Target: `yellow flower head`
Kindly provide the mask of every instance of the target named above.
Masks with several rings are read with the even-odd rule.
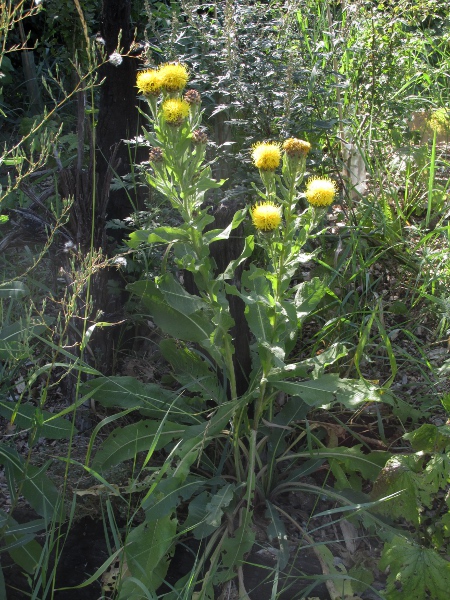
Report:
[[[281,207],[271,202],[264,202],[256,205],[251,209],[251,215],[254,226],[259,230],[264,231],[270,231],[275,229],[281,224]]]
[[[253,146],[252,153],[253,164],[259,169],[263,171],[275,171],[279,165],[281,160],[281,150],[279,144],[270,142],[259,142]]]
[[[328,178],[320,178],[310,178],[308,181],[305,194],[308,202],[312,205],[318,207],[325,207],[331,205],[337,192],[337,187],[335,182]]]
[[[305,157],[309,152],[311,148],[311,144],[305,141],[294,138],[288,138],[283,144],[283,149],[289,157],[297,157],[295,158]]]
[[[189,79],[189,73],[187,67],[179,63],[168,63],[160,67],[159,71],[163,88],[169,92],[176,92],[184,89]]]
[[[162,84],[159,70],[152,69],[147,70],[138,72],[137,77],[137,86],[140,92],[145,96],[158,96],[161,90]]]
[[[164,118],[167,123],[174,125],[180,125],[184,118],[185,118],[189,115],[190,105],[184,100],[177,99],[173,98],[168,98],[163,102],[162,107],[162,113]]]

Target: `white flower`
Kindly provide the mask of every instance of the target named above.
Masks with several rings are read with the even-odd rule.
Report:
[[[109,61],[113,66],[117,67],[122,64],[123,60],[122,56],[117,52],[113,52],[109,57]]]

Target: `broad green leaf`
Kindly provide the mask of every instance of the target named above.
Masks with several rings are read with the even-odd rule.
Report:
[[[375,482],[372,492],[372,498],[377,500],[395,493],[400,492],[400,494],[379,505],[377,512],[384,514],[393,518],[403,518],[417,526],[419,525],[419,520],[420,508],[419,500],[421,492],[421,480],[420,476],[422,469],[423,457],[412,455],[397,455],[389,459]]]
[[[212,400],[218,404],[226,400],[225,390],[218,380],[217,374],[210,369],[205,359],[185,345],[178,343],[172,339],[167,339],[160,341],[160,349],[165,359],[171,364],[175,371],[175,377],[188,391],[200,393],[205,400]]]
[[[244,248],[239,257],[233,261],[229,263],[224,272],[217,277],[218,280],[224,280],[233,279],[235,276],[236,269],[248,258],[252,255],[254,248],[254,236],[246,236],[245,241]],[[237,291],[235,288],[229,290],[227,285],[227,292],[233,293]]]
[[[430,508],[435,500],[435,495],[440,489],[445,490],[450,480],[450,454],[439,452],[432,455],[426,465],[420,479],[420,484],[421,490],[420,497],[423,503]]]
[[[294,298],[294,302],[297,312],[297,316],[300,321],[304,320],[317,306],[327,292],[327,287],[317,276],[308,281],[302,282],[298,287]]]
[[[215,527],[219,527],[223,516],[224,510],[230,503],[232,500],[236,485],[232,484],[226,484],[224,487],[220,488],[218,492],[212,496],[209,503],[207,504],[206,509],[207,513],[205,519],[206,523]]]
[[[199,296],[189,294],[179,282],[175,280],[174,275],[167,273],[157,279],[157,288],[163,295],[169,305],[176,310],[187,316],[192,314],[205,308],[205,301]]]
[[[37,437],[43,437],[54,440],[71,438],[72,432],[76,434],[77,430],[70,421],[58,417],[57,414],[46,411],[40,411],[39,418],[39,422],[42,423],[38,428]],[[0,415],[10,421],[14,413],[14,423],[21,429],[31,429],[33,425],[36,425],[36,414],[38,410],[34,405],[28,404],[20,404],[18,407],[16,403],[5,402],[0,402]]]
[[[234,537],[228,537],[222,542],[220,561],[220,569],[214,574],[214,583],[217,584],[225,582],[231,579],[235,574],[235,569],[243,564],[245,555],[252,550],[255,539],[255,532],[250,520],[245,524],[241,525],[234,533]]]
[[[162,583],[166,575],[175,544],[177,525],[177,520],[172,515],[168,515],[158,520],[151,522],[146,521],[131,530],[126,539],[124,546],[127,565],[132,575],[141,582],[150,591],[154,593]]]
[[[441,556],[434,550],[409,541],[405,537],[395,536],[389,543],[385,544],[380,561],[380,567],[383,571],[389,567],[389,572],[387,580],[386,596],[387,600],[423,600],[427,598],[434,600],[448,600],[450,585],[450,562]]]
[[[149,311],[156,325],[169,335],[175,338],[187,341],[200,342],[204,340],[208,340],[214,328],[210,318],[207,312],[203,311],[186,315],[179,311],[168,305],[164,296],[157,288],[153,282],[147,281],[139,281],[127,286],[128,289],[141,298],[144,305]]]
[[[22,298],[29,294],[29,288],[23,283],[19,281],[14,281],[12,282],[0,284],[0,298]]]
[[[337,456],[336,460],[343,466],[346,473],[358,472],[367,480],[374,481],[388,461],[392,456],[391,452],[385,451],[362,452],[360,444],[350,447],[327,448],[326,451],[329,459],[332,459],[334,453]]]
[[[127,409],[137,408],[145,416],[162,419],[170,409],[170,419],[188,423],[198,422],[198,418],[191,415],[192,409],[184,403],[181,397],[173,392],[163,389],[158,384],[142,383],[132,376],[103,377],[87,381],[83,386],[83,394],[87,395],[104,406],[110,408],[117,407]]]
[[[312,358],[303,360],[299,363],[288,364],[281,368],[273,368],[268,375],[268,381],[273,382],[295,377],[307,378],[311,377],[315,379],[322,375],[325,368],[348,354],[348,352],[344,344],[333,344],[333,345],[322,353]]]
[[[205,485],[205,479],[190,475],[184,476],[183,472],[177,476],[172,473],[169,477],[160,481],[153,490],[151,494],[142,502],[142,507],[146,514],[147,521],[153,521],[165,517],[174,511],[181,501],[189,499],[195,493]]]
[[[47,330],[47,325],[42,323],[23,321],[19,321],[10,325],[2,327],[0,331],[0,360],[4,360],[13,359],[17,360],[29,356],[31,351],[27,343],[35,336],[41,334]]]
[[[192,531],[195,539],[200,540],[212,534],[217,528],[215,525],[208,525],[206,522],[206,518],[208,514],[207,506],[212,496],[208,490],[204,490],[190,500],[188,510],[188,516],[183,525],[183,529],[186,531]]]
[[[239,226],[246,216],[247,212],[247,208],[243,208],[245,209],[238,210],[234,215],[231,223],[223,230],[217,229],[208,232],[203,236],[205,244],[210,244],[217,241],[230,239],[229,238],[232,231]]]
[[[126,460],[134,458],[138,452],[149,450],[152,445],[160,427],[160,421],[142,420],[124,427],[120,427],[114,430],[104,442],[94,457],[92,464],[92,469],[102,472]],[[180,438],[186,428],[184,426],[166,421],[160,430],[155,449],[160,449],[176,438]]]
[[[337,562],[331,551],[326,544],[314,544],[314,551],[322,565],[326,565],[327,575],[327,586],[330,592],[330,596],[334,599],[350,599],[354,597],[354,593],[351,580],[350,578],[346,576],[347,570],[342,562]]]
[[[342,404],[347,408],[354,408],[363,402],[376,401],[382,401],[383,397],[382,392],[378,388],[363,381],[359,381],[350,379],[341,379],[338,374],[326,374],[314,380],[303,381],[299,382],[281,382],[277,381],[272,383],[274,387],[291,395],[299,397],[310,406],[324,406],[337,402]]]
[[[35,511],[44,518],[46,523],[50,522],[59,504],[59,495],[57,490],[53,483],[44,473],[50,465],[50,461],[39,468],[26,463],[14,449],[10,448],[3,444],[0,447],[0,463],[11,470],[17,487]]]
[[[162,242],[169,243],[179,241],[188,241],[189,237],[188,232],[180,228],[174,227],[165,226],[163,227],[159,227],[153,230],[148,236],[148,243]]]
[[[435,452],[439,452],[448,446],[450,446],[450,425],[445,425],[438,427],[432,424],[423,424],[416,430],[404,435],[403,438],[409,440],[414,451]]]
[[[139,248],[140,244],[148,242],[148,238],[151,232],[147,230],[138,230],[129,234],[129,240],[126,241],[126,244],[130,247],[134,249]]]
[[[266,500],[267,509],[265,515],[269,522],[267,530],[267,534],[269,538],[269,541],[276,539],[279,547],[278,558],[279,569],[283,570],[286,566],[289,560],[289,552],[288,539],[283,521],[281,519],[278,512],[270,501]]]

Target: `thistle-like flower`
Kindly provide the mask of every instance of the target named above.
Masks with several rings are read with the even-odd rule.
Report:
[[[164,120],[168,123],[172,125],[180,125],[184,119],[189,115],[190,105],[184,100],[173,98],[168,98],[163,102],[162,107],[162,112]]]
[[[281,150],[279,144],[272,142],[259,142],[252,147],[252,158],[255,166],[262,171],[275,171],[279,165],[281,160]]]
[[[201,96],[200,94],[197,90],[191,89],[185,92],[184,98],[189,104],[194,105],[200,105],[201,103]]]
[[[337,190],[336,183],[327,177],[323,178],[315,177],[309,179],[307,185],[305,194],[307,200],[312,206],[319,207],[325,207],[330,205],[333,203]]]
[[[281,207],[271,202],[264,202],[255,205],[251,210],[251,216],[254,226],[261,231],[270,231],[275,229],[280,225],[282,217],[281,214]]]
[[[189,73],[187,67],[179,63],[168,63],[159,68],[159,72],[161,79],[163,89],[169,92],[179,92],[185,88],[189,78]]]
[[[159,163],[163,161],[163,152],[161,148],[159,147],[151,147],[149,151],[149,162],[154,163]]]
[[[161,91],[162,85],[160,74],[159,70],[153,69],[149,69],[144,71],[140,71],[137,75],[137,86],[139,90],[144,96],[149,97],[154,96],[158,96]]]
[[[203,145],[207,144],[208,138],[207,133],[201,130],[201,129],[197,129],[192,132],[192,139],[194,144],[197,145]]]
[[[282,147],[288,157],[295,158],[300,158],[305,157],[309,152],[311,148],[311,144],[305,141],[295,138],[290,138],[285,140]]]

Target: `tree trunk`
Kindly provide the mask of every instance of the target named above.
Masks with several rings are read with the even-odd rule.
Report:
[[[136,107],[136,80],[137,62],[135,58],[125,56],[119,67],[107,62],[99,69],[100,80],[104,79],[101,87],[100,106],[97,129],[97,162],[98,182],[102,186],[116,143],[120,144],[117,150],[116,159],[119,163],[116,170],[120,176],[131,172],[128,146],[120,140],[134,138],[138,134],[139,122],[139,114]],[[130,17],[131,11],[131,0],[103,0],[101,19],[101,35],[105,43],[105,51],[108,58],[119,46],[123,54],[128,53],[133,40]],[[107,219],[123,219],[133,211],[133,205],[124,189],[109,191]],[[138,202],[135,197],[132,202]],[[102,189],[98,191],[102,196]]]

